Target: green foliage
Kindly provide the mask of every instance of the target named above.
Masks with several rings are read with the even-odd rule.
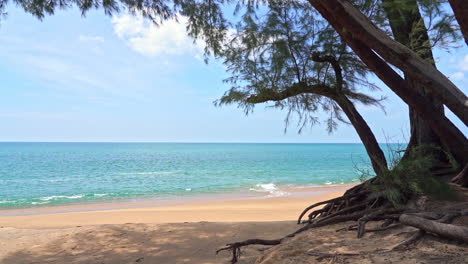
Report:
[[[449,5],[447,0],[354,0],[354,4],[375,23],[382,29],[391,35],[410,48],[423,58],[427,58],[433,47],[448,49],[456,46],[458,41],[462,39],[458,25]],[[400,33],[390,29],[390,18]],[[403,39],[395,35],[408,33],[410,39]],[[413,19],[419,16],[423,19],[420,21]]]
[[[342,110],[338,105],[335,98],[311,88],[308,92],[292,93],[280,98],[276,98],[273,94],[286,93],[299,84],[307,87],[320,86],[329,90],[329,94],[341,94],[356,102],[360,102],[367,105],[379,105],[380,100],[356,91],[365,87],[375,91],[378,87],[367,81],[369,70],[347,46],[330,25],[305,1],[268,1],[268,4],[259,10],[254,8],[245,8],[241,19],[235,26],[228,38],[224,47],[218,54],[224,61],[231,76],[225,80],[232,88],[215,104],[220,105],[236,103],[248,113],[252,110],[254,104],[271,101],[270,106],[287,110],[286,127],[289,123],[290,118],[294,115],[298,117],[299,132],[307,125],[314,125],[319,121],[313,114],[321,110],[329,114],[325,121],[327,131],[331,133],[337,128],[338,121],[348,123],[342,115]],[[330,62],[335,60],[339,65],[339,75]],[[327,57],[328,61],[317,59]],[[257,100],[249,100],[255,96]]]
[[[378,177],[370,187],[372,190],[383,194],[385,198],[395,206],[402,206],[412,197],[416,195],[424,195],[436,199],[451,199],[455,198],[455,194],[448,184],[444,181],[432,175],[430,169],[436,160],[433,156],[434,150],[434,146],[419,146],[409,151],[409,156],[403,159],[392,160],[393,167]]]

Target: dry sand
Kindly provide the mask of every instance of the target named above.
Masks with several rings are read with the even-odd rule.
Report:
[[[294,221],[301,210],[312,203],[341,195],[348,186],[312,190],[307,195],[279,198],[193,203],[189,205],[178,205],[125,209],[59,213],[50,214],[50,209],[37,210],[38,214],[26,216],[0,216],[0,264],[67,263],[91,264],[136,263],[169,264],[187,263],[200,264],[229,263],[231,252],[223,252],[218,255],[214,254],[215,250],[229,242],[240,241],[251,238],[273,239],[282,237],[298,228]],[[410,236],[414,229],[410,227],[404,227],[379,233],[367,233],[363,239],[356,239],[356,232],[334,232],[336,230],[352,223],[344,223],[315,229],[302,233],[274,248],[262,246],[250,246],[244,249],[239,264],[357,263],[411,263],[468,263],[468,246],[446,241],[439,242],[437,238],[427,236],[411,251],[382,253],[386,248],[390,248]],[[358,256],[319,259],[304,253],[309,251],[331,253],[360,253]],[[103,205],[70,207],[81,210],[95,210]],[[457,219],[457,223],[468,226],[468,217]],[[0,214],[16,214],[3,210]],[[15,212],[23,214],[30,211],[20,210]]]
[[[324,187],[299,190],[300,194],[289,197],[210,202],[183,205],[91,211],[104,205],[70,207],[82,212],[49,213],[52,209],[48,208],[37,210],[37,214],[13,216],[0,216],[0,263],[156,263],[224,263],[229,260],[228,254],[224,253],[217,256],[214,253],[215,249],[229,242],[255,237],[270,238],[278,238],[298,228],[294,222],[301,210],[312,203],[341,195],[350,186],[340,186],[336,187]],[[2,215],[31,214],[31,210],[0,211]],[[245,257],[245,261],[253,258]]]

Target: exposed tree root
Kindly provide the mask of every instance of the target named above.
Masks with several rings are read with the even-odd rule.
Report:
[[[232,243],[228,244],[224,247],[217,250],[216,253],[217,254],[222,251],[227,250],[232,250],[232,256],[231,263],[236,263],[241,254],[240,248],[244,246],[253,245],[276,245],[280,244],[283,238],[282,239],[272,240],[255,239],[251,239],[240,242]]]
[[[453,183],[461,185],[463,187],[468,187],[468,164],[466,164],[464,168],[463,168],[461,172],[460,172],[451,180],[452,182]]]
[[[385,199],[381,193],[368,191],[368,186],[375,178],[348,190],[343,196],[314,204],[306,208],[300,215],[297,223],[301,223],[303,217],[308,213],[308,220],[303,222],[305,225],[294,232],[282,238],[274,240],[252,239],[228,244],[224,247],[217,250],[216,253],[223,251],[232,251],[232,256],[231,263],[236,263],[241,253],[240,248],[250,245],[267,245],[272,246],[280,244],[286,239],[293,237],[300,233],[313,228],[349,221],[357,221],[355,224],[335,231],[356,230],[358,238],[362,238],[366,232],[378,232],[405,225],[419,228],[411,237],[390,249],[382,252],[405,249],[420,239],[427,233],[431,233],[445,238],[454,239],[468,243],[468,228],[449,224],[457,217],[464,215],[468,215],[468,209],[451,208],[437,211],[423,211],[414,209],[402,208],[395,208]],[[307,254],[321,257],[352,256],[357,254],[325,253],[318,253],[310,250]],[[366,224],[370,221],[383,221],[381,227],[366,229]],[[322,208],[309,212],[319,206],[323,206]]]
[[[446,238],[458,240],[463,242],[468,243],[468,228],[439,222],[437,221],[426,219],[417,216],[406,214],[402,214],[399,219],[400,223],[418,228],[421,230],[439,235]]]
[[[391,251],[400,250],[406,249],[424,236],[426,232],[422,230],[417,230],[419,231],[414,232],[412,236],[393,247],[389,250],[387,251]]]

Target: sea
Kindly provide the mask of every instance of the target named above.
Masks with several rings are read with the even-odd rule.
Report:
[[[143,199],[166,199],[204,195],[242,192],[243,193],[261,193],[268,197],[287,196],[285,189],[293,187],[322,186],[336,185],[359,182],[363,173],[371,170],[370,162],[362,144],[330,144],[248,143],[43,143],[5,142],[0,144],[0,209],[35,207],[122,200]],[[394,144],[383,144],[382,147],[389,156],[401,146]]]

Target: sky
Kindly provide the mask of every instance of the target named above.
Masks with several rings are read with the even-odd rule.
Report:
[[[203,60],[203,45],[192,40],[186,36],[183,17],[178,23],[170,21],[157,28],[144,20],[124,13],[112,17],[104,15],[103,10],[91,11],[83,18],[78,10],[58,10],[55,15],[46,17],[41,21],[12,6],[8,11],[8,16],[0,22],[0,141],[91,142],[267,142],[344,143],[361,142],[351,126],[342,123],[332,135],[327,133],[325,123],[326,113],[316,113],[322,123],[297,133],[298,129],[292,122],[285,133],[285,110],[274,109],[258,104],[253,113],[247,116],[236,105],[217,107],[213,103],[230,87],[221,81],[229,76],[221,62],[211,59],[207,65]],[[386,87],[376,80],[383,90],[373,95],[389,97],[384,102],[386,113],[375,107],[357,106],[376,135],[379,142],[406,142],[409,137],[408,110],[406,105]],[[468,88],[468,48],[464,46],[449,53],[439,49],[435,52],[438,68],[467,94]],[[449,113],[449,117],[467,135],[468,129],[455,117]]]

